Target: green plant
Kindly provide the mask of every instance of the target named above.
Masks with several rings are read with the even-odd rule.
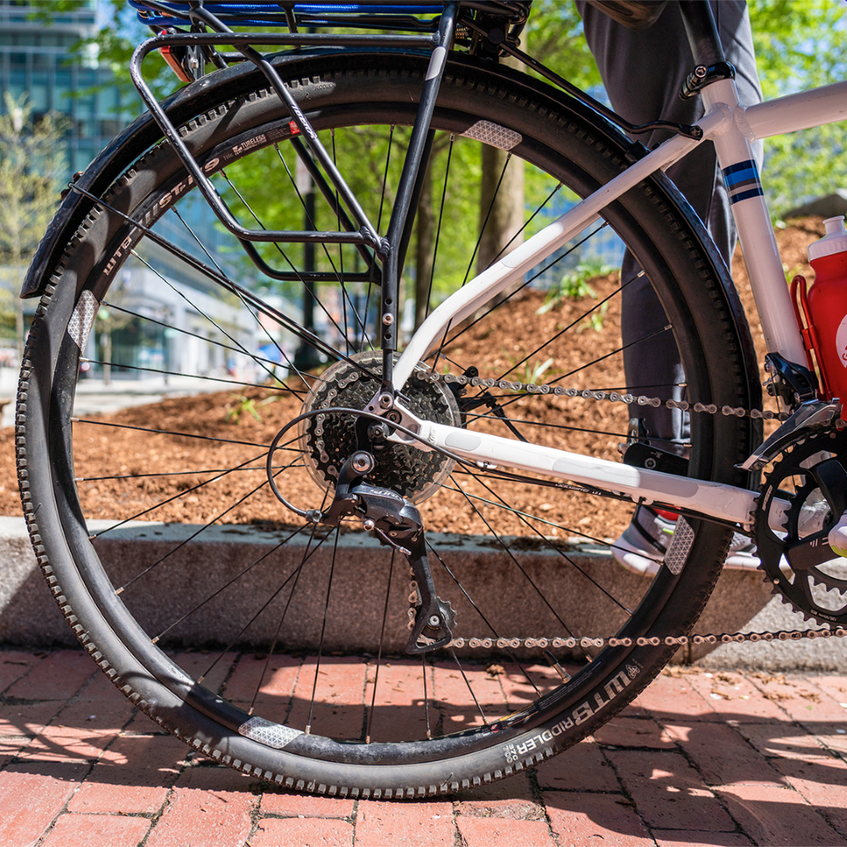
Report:
[[[803,267],[800,265],[796,265],[790,269],[785,265],[783,265],[783,269],[785,276],[786,282],[790,285],[795,276],[799,274],[803,271]]]
[[[588,284],[589,280],[612,273],[613,269],[598,259],[589,259],[578,264],[576,268],[565,273],[557,284],[550,289],[543,305],[538,309],[537,314],[543,314],[556,306],[565,299],[578,299],[588,296],[596,299],[596,291]]]
[[[535,363],[525,362],[523,372],[523,382],[527,384],[540,384],[543,380],[545,374],[554,363],[554,359],[551,357],[543,362],[536,361]]]
[[[609,306],[608,302],[603,302],[599,309],[595,308],[578,326],[576,330],[579,333],[586,329],[591,328],[598,332],[602,330],[604,319]]]
[[[554,362],[554,358],[550,357],[544,361],[536,360],[533,363],[527,360],[520,362],[509,356],[506,356],[511,366],[507,374],[512,374],[524,384],[542,384],[545,379],[545,374],[549,379],[555,372],[548,373]],[[518,389],[514,389],[519,393],[525,393]]]
[[[261,418],[257,407],[261,407],[278,399],[278,395],[272,395],[259,401],[246,395],[233,394],[229,396],[235,401],[230,403],[224,416],[224,420],[228,422],[239,423],[242,417],[245,413],[249,413],[255,420],[261,422]]]

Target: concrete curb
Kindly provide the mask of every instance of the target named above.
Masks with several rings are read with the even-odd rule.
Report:
[[[257,559],[275,550],[275,568],[281,573],[299,554],[295,544],[290,553],[278,552],[280,533],[220,525],[204,532],[204,544],[191,544],[192,553],[158,580],[133,613],[151,627],[176,618],[179,605],[207,595],[211,573],[219,583],[238,573],[246,556]],[[0,560],[4,564],[0,593],[0,643],[30,646],[73,645],[76,641],[51,597],[36,564],[22,518],[0,517]],[[338,612],[331,615],[324,642],[328,650],[356,647],[368,649],[376,618],[382,614],[382,600],[362,604],[362,599],[384,596],[380,574],[387,552],[374,539],[358,532],[341,537],[332,597]],[[699,633],[807,629],[802,618],[770,593],[759,573],[725,571],[695,631]],[[515,627],[510,637],[547,634],[549,614],[537,600],[510,589],[509,575],[515,568],[484,538],[441,535],[437,538],[440,549],[448,549],[453,562],[488,602],[506,602]],[[829,638],[791,642],[728,644],[715,648],[690,646],[677,657],[681,661],[699,660],[706,667],[782,670],[847,671],[847,639]],[[245,621],[255,607],[257,593],[268,588],[259,574],[238,580],[226,596],[209,605],[208,613],[182,625],[177,637],[187,646],[201,646],[238,636],[232,621]],[[138,572],[138,562],[163,555],[191,530],[184,527],[139,522],[127,525],[99,542],[98,554],[129,574]],[[588,601],[573,579],[563,579],[551,601],[578,634],[603,634],[606,610]],[[638,592],[640,578],[613,564],[601,547],[574,543],[568,555],[584,570],[599,577],[621,595]],[[288,619],[282,637],[287,649],[309,649],[316,642],[322,623],[318,610],[324,586],[317,583],[306,588],[317,602],[301,602]],[[402,652],[407,609],[401,589],[390,605],[390,628],[398,634],[385,649]],[[556,567],[561,560],[546,552],[522,552],[521,564],[531,572]],[[277,617],[257,621],[250,637],[256,645],[272,639]],[[459,620],[468,620],[469,609],[457,608]]]

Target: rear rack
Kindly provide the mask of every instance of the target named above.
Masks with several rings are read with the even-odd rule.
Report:
[[[137,48],[129,65],[132,80],[156,122],[183,162],[194,183],[225,228],[231,232],[260,271],[272,279],[305,283],[321,281],[322,273],[301,274],[285,268],[272,268],[262,257],[255,243],[316,243],[353,245],[364,259],[369,279],[381,287],[383,389],[391,390],[397,340],[392,327],[397,321],[400,262],[411,225],[410,208],[422,176],[431,121],[449,53],[457,44],[495,59],[505,47],[516,45],[527,18],[531,0],[455,0],[428,4],[417,0],[392,0],[388,3],[353,4],[331,0],[317,4],[283,0],[130,0],[140,19],[157,33]],[[141,66],[145,57],[158,49],[181,80],[200,80],[209,64],[222,69],[235,62],[251,62],[287,108],[291,117],[292,146],[324,196],[337,207],[340,226],[336,232],[249,229],[240,223],[190,150],[142,76]],[[287,48],[295,53],[305,48],[389,48],[418,51],[429,56],[429,64],[387,233],[383,236],[371,222],[274,65],[257,47]],[[221,47],[235,48],[235,54],[219,53]]]
[[[437,26],[437,17],[444,11],[445,3],[427,3],[420,0],[393,0],[387,3],[352,3],[345,0],[330,0],[314,3],[291,0],[203,0],[197,3],[186,0],[129,0],[130,5],[136,9],[140,22],[153,27],[188,26],[195,22],[190,13],[201,6],[228,26],[283,26],[293,33],[304,27],[364,27],[370,29],[434,30]],[[466,11],[506,18],[512,26],[523,26],[528,15],[531,0],[465,0],[461,5]]]
[[[422,4],[417,0],[412,4],[394,4],[387,6],[382,4],[280,3],[275,0],[266,3],[248,2],[217,2],[204,2],[204,8],[222,22],[231,27],[284,27],[293,33],[310,28],[341,27],[410,31],[433,31],[437,26],[437,17],[443,12],[443,4]],[[151,8],[144,0],[130,0],[130,5],[137,9],[138,20],[151,27],[190,26],[193,22],[189,14],[190,8],[188,2],[161,2],[171,10],[168,14],[160,9]]]
[[[231,31],[245,28],[284,29],[291,35],[329,29],[367,30],[373,33],[434,33],[438,29],[440,18],[447,6],[457,5],[459,9],[454,40],[471,51],[492,53],[492,45],[479,35],[480,25],[486,32],[495,26],[499,32],[496,40],[516,45],[529,15],[531,0],[463,0],[459,3],[427,3],[420,0],[392,0],[386,3],[351,3],[344,0],[326,0],[318,3],[300,2],[293,0],[129,0],[130,6],[136,9],[138,20],[158,33],[162,31],[175,32],[177,27],[190,27],[192,32],[220,31],[218,24]],[[476,25],[472,27],[463,25],[462,19]]]

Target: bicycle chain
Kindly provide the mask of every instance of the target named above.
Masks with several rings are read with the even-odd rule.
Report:
[[[786,641],[847,636],[847,629],[839,627],[831,630],[787,630],[744,633],[740,632],[684,636],[621,638],[587,637],[493,638],[485,637],[455,638],[446,646],[457,649],[468,647],[472,649],[511,648],[587,648],[647,646],[682,646],[690,644],[705,644]],[[620,402],[629,405],[660,407],[711,414],[783,421],[789,417],[788,413],[765,410],[752,410],[724,405],[720,409],[715,405],[671,400],[663,401],[659,398],[625,393],[569,388],[547,384],[539,385],[509,380],[474,377],[432,371],[418,376],[422,379],[452,385],[499,389],[530,394],[576,397],[598,401]],[[409,585],[408,629],[414,628],[418,598],[417,583],[413,579]],[[358,373],[354,372],[339,388],[358,378]],[[328,400],[336,395],[337,391],[331,390]]]
[[[587,648],[648,646],[684,646],[690,644],[706,644],[786,641],[847,636],[847,629],[839,626],[834,629],[720,633],[657,637],[617,638],[591,637],[491,638],[487,637],[455,638],[446,647],[458,649],[467,647],[472,649],[511,648]],[[663,401],[659,398],[584,389],[566,388],[548,384],[538,385],[507,380],[486,379],[448,373],[440,375],[432,371],[420,378],[452,385],[500,389],[536,395],[548,395],[578,397],[599,401],[621,402],[630,405],[661,407],[706,413],[757,419],[786,421],[789,413],[766,410],[747,410],[742,407],[722,406],[719,410],[716,405],[671,400]],[[409,629],[413,627],[415,615],[414,604],[417,594],[417,586],[414,580],[410,584]]]
[[[720,413],[726,416],[747,417],[755,419],[786,421],[790,413],[756,409],[752,410],[724,405],[719,409],[716,404],[691,403],[687,401],[665,400],[656,397],[598,390],[569,388],[547,384],[540,385],[507,380],[465,376],[448,373],[441,374],[431,371],[427,374],[422,374],[420,378],[424,380],[439,381],[448,384],[486,388],[495,388],[534,395],[549,395],[585,398],[600,401],[619,402],[631,405],[663,407],[716,415]]]
[[[745,633],[699,634],[687,636],[644,637],[630,638],[555,637],[499,638],[481,638],[477,637],[453,639],[446,647],[458,649],[468,647],[472,649],[510,648],[515,649],[520,647],[544,649],[549,647],[560,648],[621,647],[644,646],[682,646],[690,644],[705,644],[786,641],[847,636],[847,629],[839,626],[834,629],[769,631]]]

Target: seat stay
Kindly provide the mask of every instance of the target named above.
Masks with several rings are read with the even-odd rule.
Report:
[[[697,125],[703,130],[703,137],[698,139],[679,135],[670,139],[583,200],[466,284],[437,307],[422,324],[395,365],[393,385],[395,390],[400,391],[418,363],[435,350],[449,327],[470,316],[511,285],[522,279],[523,275],[569,241],[588,226],[599,219],[602,210],[644,179],[675,162],[723,127],[728,119],[723,111],[717,110],[705,116]]]

